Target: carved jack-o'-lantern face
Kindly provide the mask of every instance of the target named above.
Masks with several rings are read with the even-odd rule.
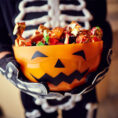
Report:
[[[77,44],[58,45],[48,46],[43,46],[37,47],[39,46],[25,47],[13,47],[15,56],[17,61],[20,63],[21,67],[22,70],[25,76],[30,80],[34,82],[39,82],[43,81],[47,82],[48,86],[51,91],[68,91],[72,89],[85,83],[86,81],[86,77],[88,73],[93,71],[96,70],[100,62],[101,54],[103,46],[103,42],[101,41],[93,43]]]

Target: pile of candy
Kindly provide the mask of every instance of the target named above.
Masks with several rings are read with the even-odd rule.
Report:
[[[14,34],[18,35],[17,36],[17,39],[15,41],[15,45],[18,46],[36,46],[53,45],[60,45],[67,44],[78,43],[82,43],[93,42],[100,41],[102,38],[103,33],[100,27],[94,27],[91,29],[87,30],[82,28],[78,23],[73,21],[73,22],[65,27],[57,27],[55,28],[50,30],[50,29],[42,25],[41,24],[37,30],[36,30],[32,36],[26,39],[22,37],[22,35],[25,29],[25,23],[17,23],[14,30]]]

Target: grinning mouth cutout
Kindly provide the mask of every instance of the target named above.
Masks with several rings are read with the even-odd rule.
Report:
[[[71,84],[74,80],[75,79],[79,80],[80,81],[88,71],[90,69],[85,70],[83,73],[81,73],[77,70],[72,73],[68,76],[63,73],[62,72],[55,77],[51,77],[50,75],[46,74],[45,74],[40,78],[36,78],[34,75],[30,74],[36,81],[41,82],[48,82],[56,86],[62,82],[67,82],[65,83]]]

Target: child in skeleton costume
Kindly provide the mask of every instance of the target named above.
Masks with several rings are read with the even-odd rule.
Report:
[[[0,60],[0,70],[3,75],[18,88],[21,90],[21,98],[23,105],[25,109],[25,114],[26,118],[56,118],[58,115],[57,110],[61,108],[63,118],[94,118],[96,117],[96,111],[98,106],[97,101],[95,88],[94,88],[97,83],[102,80],[105,74],[108,70],[110,62],[110,58],[109,57],[111,53],[112,35],[110,26],[106,20],[106,0],[1,0],[0,3],[0,54],[2,58]],[[50,92],[45,82],[39,83],[34,83],[27,81],[27,80],[20,70],[19,66],[15,60],[13,55],[12,46],[14,43],[15,36],[13,36],[13,30],[15,23],[25,21],[26,25],[26,29],[24,33],[23,32],[23,37],[28,37],[38,28],[39,24],[43,24],[48,27],[64,26],[72,21],[76,21],[81,24],[84,28],[88,29],[92,26],[100,26],[103,30],[103,39],[104,43],[102,57],[101,62],[96,72],[91,73],[87,78],[88,82],[80,87],[77,87],[70,91],[66,92]]]

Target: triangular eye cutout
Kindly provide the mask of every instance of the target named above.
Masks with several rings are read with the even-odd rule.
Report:
[[[32,57],[32,59],[39,57],[48,57],[42,53],[38,51],[36,51]]]
[[[64,66],[62,62],[58,59],[57,64],[56,62],[55,68],[64,68]]]
[[[81,56],[86,60],[85,54],[83,50],[79,51],[72,54],[75,55]]]

